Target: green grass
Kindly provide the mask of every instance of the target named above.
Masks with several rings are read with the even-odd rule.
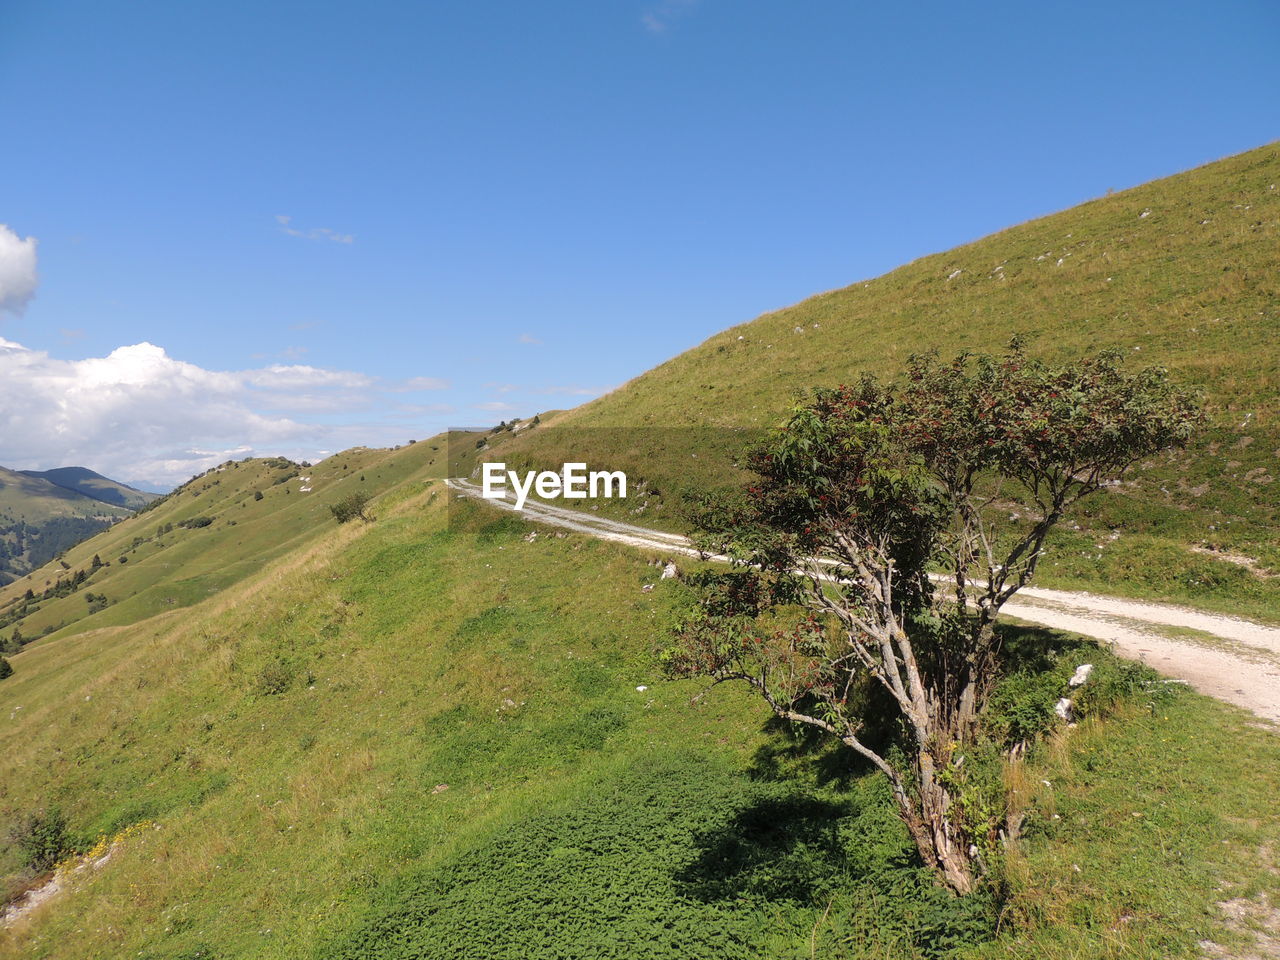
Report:
[[[148,510],[66,551],[67,570],[55,561],[0,590],[0,616],[18,606],[27,588],[39,593],[70,572],[89,569],[95,554],[105,563],[77,593],[31,605],[29,614],[15,624],[26,637],[57,636],[103,626],[124,625],[197,603],[265,568],[271,561],[303,548],[327,531],[333,522],[328,505],[357,490],[386,495],[430,468],[441,447],[426,442],[391,451],[355,448],[300,472],[311,479],[312,491],[304,493],[294,467],[281,467],[278,461],[255,459],[232,463],[192,480]],[[84,593],[105,594],[111,603],[104,609],[91,614]],[[196,528],[182,528],[180,522],[202,516],[212,517],[213,524]]]
[[[501,830],[444,864],[405,878],[381,893],[367,919],[319,955],[337,958],[506,958],[651,956],[705,958],[805,957],[821,943],[823,956],[865,956],[868,944],[907,956],[938,955],[942,946],[991,936],[993,925],[987,901],[960,901],[942,892],[911,859],[881,782],[868,777],[846,792],[749,779],[736,764],[688,749],[617,759],[597,779],[583,782],[571,797]]]
[[[157,824],[130,837],[110,863],[50,906],[34,927],[0,940],[0,956],[77,957],[90,930],[98,956],[334,957],[451,955],[555,957],[625,955],[655,943],[651,956],[936,956],[947,942],[983,941],[977,956],[1190,956],[1197,937],[1217,935],[1212,904],[1228,890],[1259,881],[1250,856],[1277,833],[1269,793],[1280,769],[1274,735],[1251,728],[1237,712],[1179,689],[1159,712],[1083,729],[1033,755],[1024,779],[1056,785],[1036,792],[1036,809],[1003,931],[990,940],[990,903],[951,901],[916,866],[878,779],[790,739],[746,692],[724,687],[693,704],[697,684],[661,681],[653,657],[676,587],[640,591],[653,576],[642,555],[576,535],[525,542],[522,523],[474,504],[453,505],[449,527],[437,489],[416,483],[394,493],[374,525],[331,525],[315,543],[198,606],[135,624],[52,637],[16,656],[18,672],[0,687],[0,819],[56,802],[83,844],[142,819]],[[1140,807],[1163,832],[1163,847],[1125,819],[1156,785],[1162,805]],[[1059,639],[1058,674],[1096,652]],[[1047,812],[1067,802],[1081,812],[1054,822]],[[10,849],[0,854],[0,874],[18,868]]]

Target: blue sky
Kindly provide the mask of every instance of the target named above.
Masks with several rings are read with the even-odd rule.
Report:
[[[0,95],[7,141],[0,157],[0,330],[1,465],[43,468],[74,462],[161,487],[232,455],[283,453],[311,457],[358,443],[381,445],[582,402],[738,321],[1041,214],[1268,142],[1280,136],[1280,6],[1270,1],[890,4],[724,0],[406,3],[0,0]]]

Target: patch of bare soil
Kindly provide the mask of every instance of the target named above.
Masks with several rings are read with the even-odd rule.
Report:
[[[1206,956],[1215,960],[1280,960],[1280,910],[1270,905],[1264,893],[1252,899],[1238,898],[1219,903],[1229,928],[1253,939],[1253,944],[1242,949],[1227,948],[1210,940],[1201,941],[1200,945]]]

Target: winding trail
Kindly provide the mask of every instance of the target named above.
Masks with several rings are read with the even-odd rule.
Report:
[[[1107,643],[1120,655],[1147,663],[1167,677],[1185,682],[1198,691],[1243,708],[1268,721],[1280,723],[1280,627],[1170,604],[1145,602],[1089,593],[1027,587],[1002,608],[1008,615],[1030,623],[1085,635]],[[703,556],[686,537],[529,500],[524,504],[523,517],[536,522],[643,549],[698,558]],[[447,484],[456,495],[481,498],[480,487],[464,479],[448,479]],[[515,511],[514,500],[486,500],[495,507]]]

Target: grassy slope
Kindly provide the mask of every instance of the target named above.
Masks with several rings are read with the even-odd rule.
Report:
[[[143,820],[157,824],[130,837],[109,864],[0,943],[0,956],[66,957],[557,956],[810,956],[909,957],[956,918],[902,858],[903,839],[872,777],[824,781],[819,763],[794,758],[753,699],[728,687],[693,705],[694,684],[657,682],[652,654],[672,587],[642,592],[655,573],[637,553],[575,536],[526,539],[519,521],[464,504],[446,530],[440,486],[413,481],[377,501],[375,525],[330,526],[312,542],[185,613],[46,639],[14,658],[19,671],[0,687],[0,817],[58,802],[85,839]],[[970,953],[985,957],[1193,957],[1198,938],[1217,936],[1212,903],[1256,880],[1255,851],[1280,840],[1270,800],[1280,761],[1275,739],[1227,708],[1180,691],[1168,704],[1045,749],[1023,776],[1040,813],[1015,874],[1019,927]],[[0,874],[15,866],[11,849],[0,859]]]
[[[120,517],[129,515],[129,510],[105,503],[57,485],[43,478],[29,476],[0,466],[0,514],[6,518],[36,523],[50,517]]]
[[[429,441],[396,451],[355,448],[300,472],[310,479],[311,492],[303,493],[296,469],[270,460],[250,460],[232,464],[190,481],[146,511],[68,550],[63,558],[70,570],[89,569],[94,555],[110,565],[97,571],[78,593],[44,602],[17,625],[27,637],[38,636],[51,628],[60,633],[128,623],[203,600],[263,568],[265,564],[307,544],[331,523],[328,505],[359,489],[373,495],[396,486],[423,469],[436,454]],[[55,561],[0,590],[0,614],[8,611],[29,588],[38,593],[68,571]],[[84,593],[105,594],[112,602],[103,610],[88,616]],[[211,525],[192,529],[176,525],[201,515],[214,519]],[[171,525],[173,530],[159,535],[159,528]],[[254,500],[255,490],[263,492],[262,500]]]
[[[544,434],[525,443],[544,446],[545,460],[592,452],[663,489],[678,488],[686,475],[708,480],[724,467],[706,448],[735,446],[732,436],[709,436],[705,428],[764,428],[778,423],[802,388],[848,381],[864,370],[893,376],[910,353],[938,347],[945,355],[967,350],[1000,350],[1014,333],[1026,336],[1034,353],[1060,359],[1114,344],[1132,355],[1134,363],[1167,364],[1179,379],[1205,392],[1211,424],[1188,453],[1149,464],[1125,486],[1093,500],[1057,538],[1053,558],[1042,566],[1041,583],[1173,599],[1280,620],[1280,576],[1257,576],[1238,564],[1188,549],[1193,546],[1250,557],[1272,573],[1280,573],[1280,424],[1280,147],[1272,145],[1021,225],[948,252],[923,258],[881,277],[814,297],[724,332],[604,396],[557,419]],[[660,526],[664,521],[664,504],[654,499],[643,516]],[[596,430],[595,440],[569,434],[574,427]],[[702,448],[701,463],[688,455]]]

